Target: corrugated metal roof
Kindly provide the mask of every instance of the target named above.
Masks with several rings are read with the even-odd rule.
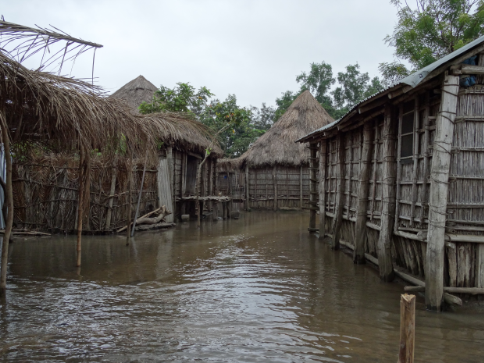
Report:
[[[408,85],[414,88],[424,81],[427,76],[433,71],[442,65],[456,58],[470,50],[476,46],[484,42],[484,36],[482,36],[471,42],[459,49],[445,56],[433,63],[425,67],[402,79],[397,83],[392,85],[381,91],[376,93],[360,102],[351,109],[343,116],[339,119],[321,128],[316,130],[295,141],[298,142],[310,136],[326,130],[332,129],[333,128],[361,105],[371,99],[373,99],[393,88],[396,89]]]

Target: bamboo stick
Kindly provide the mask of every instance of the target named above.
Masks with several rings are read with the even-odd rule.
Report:
[[[6,164],[6,182],[5,197],[7,204],[7,216],[5,229],[5,233],[3,239],[1,260],[2,264],[1,266],[0,289],[0,295],[4,295],[7,287],[8,254],[10,238],[13,225],[14,209],[12,181],[12,162],[10,150],[10,140],[4,106],[0,110],[0,125],[2,133],[2,139],[4,146],[4,152]]]
[[[316,157],[317,149],[315,144],[311,144],[310,151],[310,193],[309,197],[310,197],[309,205],[315,207],[317,202],[315,194],[317,190],[317,185],[318,181],[316,179]],[[310,219],[309,228],[314,230],[316,227],[316,211],[312,209],[310,211]]]
[[[131,155],[131,159],[129,164],[128,173],[128,191],[127,196],[128,200],[127,207],[127,214],[126,218],[127,222],[127,231],[128,231],[126,239],[126,246],[129,246],[131,237],[131,233],[129,233],[131,225],[131,219],[132,199],[131,195],[132,183],[132,169],[133,155]]]
[[[302,210],[303,206],[303,165],[300,165],[299,176],[299,199],[300,197],[299,205]]]
[[[335,197],[336,198],[335,202],[336,206],[335,211],[335,217],[332,224],[332,231],[333,239],[332,248],[337,251],[340,247],[340,234],[343,217],[344,196],[345,180],[344,182],[345,164],[345,157],[344,136],[340,132],[337,137],[337,146],[338,162],[336,172],[335,174],[337,183],[337,191]]]
[[[274,191],[273,210],[276,211],[277,211],[278,207],[278,197],[277,174],[277,167],[278,166],[274,165],[273,170],[273,185]]]
[[[250,188],[249,177],[249,164],[247,163],[245,167],[245,180],[246,198],[246,210],[249,211],[250,211],[250,193],[249,186]]]
[[[141,183],[140,187],[140,191],[139,193],[135,215],[131,232],[131,236],[134,236],[136,224],[136,221],[138,217],[140,204],[142,195],[142,189],[143,191],[145,177],[147,160],[147,156],[146,156],[144,165]]]
[[[108,230],[110,229],[111,225],[112,211],[114,198],[109,198],[107,215],[106,216],[106,225],[105,229]],[[113,162],[112,174],[110,190],[110,196],[115,194],[116,179],[117,175],[117,171],[115,165],[116,162]]]

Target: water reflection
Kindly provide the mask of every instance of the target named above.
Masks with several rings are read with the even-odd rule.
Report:
[[[307,233],[308,214],[302,213],[251,212],[233,221],[204,222],[200,231],[192,224],[180,224],[174,230],[139,233],[127,248],[124,237],[86,237],[83,241],[83,266],[79,274],[75,267],[75,236],[19,240],[12,245],[10,288],[0,310],[2,360],[91,361],[189,361],[251,362],[260,361],[295,362],[395,362],[398,345],[399,307],[400,284],[381,284],[376,273],[370,266],[355,266],[343,252],[335,252]],[[424,311],[423,301],[419,301],[417,319],[417,362],[480,362],[483,350],[482,316],[471,314],[430,314]]]

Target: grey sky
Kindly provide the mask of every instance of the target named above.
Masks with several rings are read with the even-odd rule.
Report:
[[[55,26],[74,36],[105,45],[96,54],[95,76],[99,78],[98,83],[110,93],[141,74],[157,86],[161,84],[172,87],[178,82],[188,82],[197,87],[206,86],[222,100],[230,93],[236,94],[241,106],[253,105],[259,107],[263,101],[273,106],[276,97],[286,90],[298,90],[295,76],[308,69],[311,62],[325,61],[332,65],[335,74],[349,64],[360,63],[362,71],[369,72],[372,77],[378,75],[377,63],[393,60],[393,49],[384,45],[383,38],[391,32],[396,22],[396,10],[388,0],[363,1],[359,0],[289,1],[284,0],[270,1],[228,1],[193,0],[177,1],[79,0],[75,1],[35,0],[0,0],[0,11],[8,21],[25,25]],[[92,57],[90,53],[77,61],[72,74],[77,77],[90,77]]]

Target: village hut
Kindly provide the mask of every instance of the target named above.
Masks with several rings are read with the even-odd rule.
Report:
[[[152,102],[154,94],[157,90],[156,86],[141,75],[126,84],[109,96],[109,97],[125,100],[135,113],[139,114],[138,107],[144,102],[148,103]]]
[[[312,130],[326,125],[334,121],[309,91],[305,91],[298,96],[287,110],[276,123],[251,146],[248,151],[239,158],[234,160],[225,160],[221,164],[223,168],[219,170],[219,182],[221,186],[226,186],[227,192],[240,191],[242,185],[245,192],[246,208],[265,209],[297,209],[308,208],[310,196],[309,185],[309,169],[308,165],[309,151],[305,145],[295,143],[296,140],[302,137]],[[236,173],[235,170],[243,170],[244,181],[241,181],[241,173]]]
[[[157,167],[159,179],[160,200],[174,213],[165,220],[170,222],[185,216],[194,216],[199,214],[196,206],[197,172],[198,166],[202,163],[208,148],[212,149],[206,161],[202,165],[199,196],[202,202],[202,214],[212,213],[214,206],[211,202],[219,199],[225,203],[226,199],[217,198],[215,190],[216,186],[216,161],[224,154],[217,142],[213,140],[209,129],[189,115],[178,113],[163,112],[139,116],[153,128],[153,135],[159,139],[159,159]],[[154,93],[153,84],[141,76],[140,76],[112,94],[109,98],[123,98],[133,109],[137,109],[142,102],[151,102]],[[164,190],[169,183],[170,185],[170,193]],[[165,124],[169,122],[170,128]]]
[[[461,298],[484,293],[484,41],[481,37],[354,106],[344,117],[326,126],[313,131],[297,141],[308,144],[311,154],[310,167],[319,169],[319,180],[312,180],[311,190],[320,193],[313,200],[313,207],[319,201],[319,208],[311,210],[310,231],[316,231],[315,213],[319,211],[319,238],[331,237],[334,250],[343,245],[354,250],[354,263],[364,263],[366,259],[379,266],[380,277],[389,282],[396,275],[418,287],[408,287],[408,291],[424,291],[428,309],[441,310],[443,300],[452,304],[462,304]]]

